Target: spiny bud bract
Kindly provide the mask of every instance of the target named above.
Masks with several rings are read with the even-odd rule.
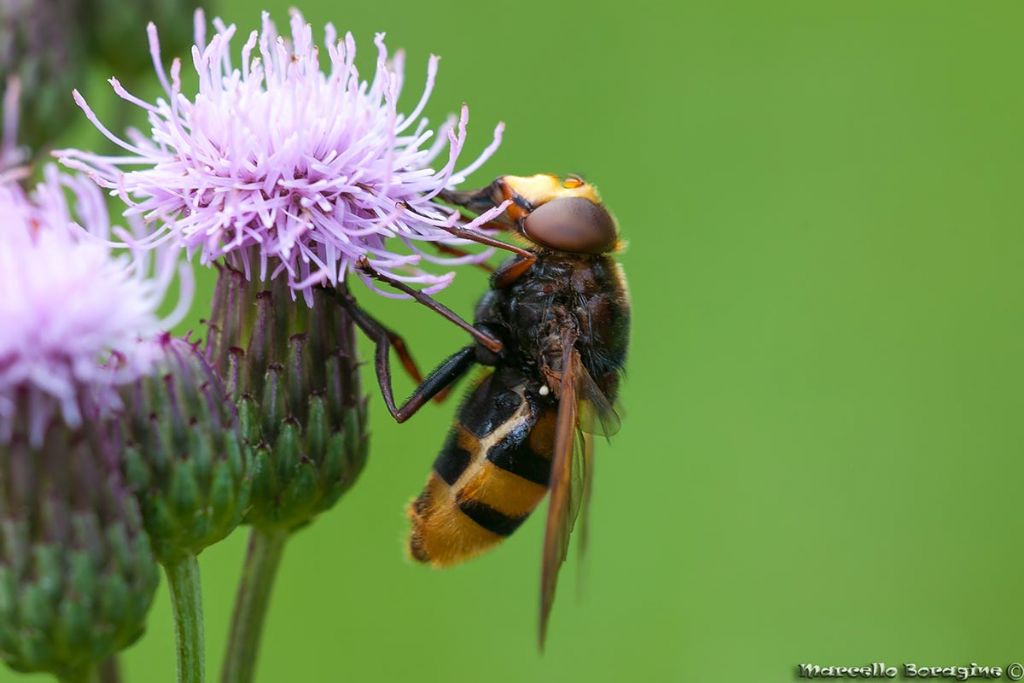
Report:
[[[54,424],[39,447],[32,446],[26,431],[16,432],[9,441],[0,445],[0,656],[14,669],[26,672],[48,672],[70,681],[86,675],[108,657],[134,642],[142,633],[159,575],[136,501],[124,485],[115,464],[118,451],[111,424],[93,418],[77,430]]]
[[[241,521],[248,507],[252,476],[252,454],[239,431],[236,410],[222,383],[195,344],[168,336],[160,341],[164,354],[156,374],[142,378],[126,391],[127,414],[124,422],[126,449],[123,457],[127,482],[138,498],[155,553],[162,563],[169,564],[199,552],[227,536]]]
[[[360,391],[352,320],[336,301],[336,293],[324,287],[312,287],[312,307],[294,301],[287,281],[281,277],[265,283],[251,281],[236,269],[222,264],[209,326],[208,353],[214,365],[225,375],[228,389],[237,402],[243,434],[253,446],[256,464],[248,522],[258,527],[293,529],[311,521],[318,514],[330,508],[353,483],[367,460],[366,399]]]

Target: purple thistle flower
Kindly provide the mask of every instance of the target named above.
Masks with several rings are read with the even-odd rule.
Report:
[[[59,173],[55,165],[45,168],[45,179],[30,196],[9,176],[0,186],[0,330],[0,445],[9,441],[14,433],[23,433],[34,447],[39,446],[54,417],[59,414],[70,428],[82,425],[85,411],[108,410],[119,405],[116,387],[148,373],[160,356],[160,346],[152,341],[184,315],[191,300],[191,279],[186,269],[179,269],[176,250],[114,254],[108,245],[111,238],[132,239],[123,230],[111,227],[102,192],[88,179]],[[176,271],[182,272],[181,297],[175,312],[162,319],[156,314]],[[73,207],[68,203],[68,192],[74,197]]]
[[[250,279],[285,276],[293,292],[300,291],[311,306],[310,285],[341,282],[358,258],[365,256],[375,269],[433,292],[449,284],[455,273],[431,274],[420,267],[425,261],[446,266],[485,260],[491,251],[449,259],[424,251],[421,242],[460,243],[441,228],[463,221],[460,214],[433,202],[442,189],[456,186],[490,157],[500,143],[502,124],[496,128],[493,141],[476,160],[457,170],[457,162],[466,140],[467,107],[434,135],[422,113],[434,86],[438,57],[430,57],[423,95],[409,114],[398,113],[397,104],[404,76],[401,52],[389,61],[382,34],[376,35],[377,69],[371,81],[362,80],[354,64],[356,45],[350,33],[340,40],[332,24],[325,28],[327,70],[322,69],[311,26],[295,11],[291,12],[291,40],[281,37],[265,12],[261,31],[253,31],[242,47],[240,63],[234,66],[230,47],[237,28],[214,20],[215,34],[207,44],[205,17],[197,11],[192,59],[199,79],[198,93],[191,100],[181,90],[181,61],[174,59],[168,75],[162,65],[156,27],[149,25],[150,51],[166,97],[148,104],[126,91],[116,79],[109,80],[118,96],[148,112],[150,137],[131,130],[126,141],[105,128],[77,91],[74,97],[96,127],[127,152],[127,156],[102,156],[72,149],[59,153],[63,164],[86,171],[130,205],[126,213],[160,225],[146,239],[149,244],[173,237],[206,265],[225,256]],[[502,212],[503,205],[465,225],[477,228]],[[389,250],[388,240],[404,243],[403,254]]]

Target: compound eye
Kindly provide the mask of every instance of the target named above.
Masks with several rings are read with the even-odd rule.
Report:
[[[584,185],[583,179],[578,176],[574,175],[569,175],[563,180],[562,184],[563,188],[568,189],[576,189]]]
[[[543,246],[560,251],[595,254],[604,253],[614,248],[617,237],[614,221],[604,207],[580,197],[563,197],[547,202],[530,213],[523,222],[524,235],[532,241]]]

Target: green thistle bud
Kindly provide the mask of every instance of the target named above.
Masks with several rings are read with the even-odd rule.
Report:
[[[74,0],[4,0],[0,5],[0,91],[12,76],[19,79],[21,86],[19,140],[36,151],[53,142],[79,113],[71,94],[73,87],[80,86],[85,72],[84,43],[76,16],[80,4]]]
[[[95,421],[75,431],[60,425],[47,430],[42,447],[32,448],[25,437],[16,434],[8,443],[0,444],[0,655],[14,669],[25,672],[49,672],[66,681],[88,680],[91,671],[110,656],[134,642],[141,635],[158,580],[158,572],[135,499],[124,486],[116,467],[116,443],[109,425]]]
[[[139,500],[145,525],[158,560],[164,564],[173,564],[186,557],[197,555],[206,547],[223,539],[240,523],[248,507],[252,475],[252,454],[239,433],[236,410],[222,383],[210,367],[198,347],[184,340],[165,337],[161,342],[165,355],[161,372],[141,379],[127,390],[126,403],[124,467],[127,483]]]
[[[250,282],[243,274],[228,265],[220,265],[208,335],[208,354],[237,402],[243,433],[253,446],[256,464],[248,522],[262,529],[292,530],[311,521],[318,514],[332,507],[356,480],[365,463],[367,454],[367,398],[360,393],[353,321],[337,303],[336,294],[327,288],[314,287],[311,306],[293,299],[286,278],[276,278],[267,283]]]

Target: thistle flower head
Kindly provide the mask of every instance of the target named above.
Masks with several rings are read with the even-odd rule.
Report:
[[[30,196],[12,179],[0,184],[0,322],[0,445],[18,432],[34,444],[39,444],[53,417],[60,415],[71,428],[83,422],[83,408],[105,410],[117,404],[116,387],[147,372],[159,353],[149,339],[180,316],[176,313],[162,320],[156,313],[176,270],[176,255],[171,251],[113,255],[106,242],[117,230],[111,227],[101,191],[87,179],[60,174],[52,164],[45,170],[45,179]],[[189,302],[189,280],[186,276],[179,314]]]
[[[74,150],[60,152],[63,164],[85,170],[131,205],[127,212],[156,225],[151,241],[171,235],[207,264],[225,256],[249,278],[285,276],[293,292],[300,291],[311,306],[310,284],[337,284],[358,259],[365,256],[377,270],[433,291],[450,283],[454,273],[432,274],[421,268],[425,261],[449,265],[488,257],[489,253],[453,259],[440,258],[424,248],[421,242],[455,242],[444,229],[462,220],[459,214],[433,203],[443,188],[454,186],[492,155],[500,141],[501,125],[480,157],[460,169],[459,158],[466,141],[467,109],[434,132],[422,114],[434,86],[438,59],[430,57],[424,91],[412,111],[399,113],[398,102],[403,80],[403,55],[389,60],[382,33],[376,36],[377,68],[371,80],[362,79],[354,63],[357,46],[351,34],[340,39],[332,25],[326,26],[323,55],[315,44],[312,28],[297,11],[291,12],[290,39],[283,38],[265,13],[260,31],[253,31],[243,43],[238,63],[232,53],[236,27],[213,21],[216,32],[207,43],[205,18],[197,12],[192,62],[198,76],[198,92],[190,98],[181,90],[181,61],[173,60],[169,73],[163,69],[155,26],[149,26],[150,49],[166,97],[149,104],[127,92],[115,78],[110,81],[117,95],[148,112],[149,136],[130,130],[126,140],[106,129],[79,94],[75,97],[91,121],[128,154],[111,158]],[[470,223],[475,228],[501,213],[502,206]],[[393,243],[402,243],[402,253],[390,250]]]

